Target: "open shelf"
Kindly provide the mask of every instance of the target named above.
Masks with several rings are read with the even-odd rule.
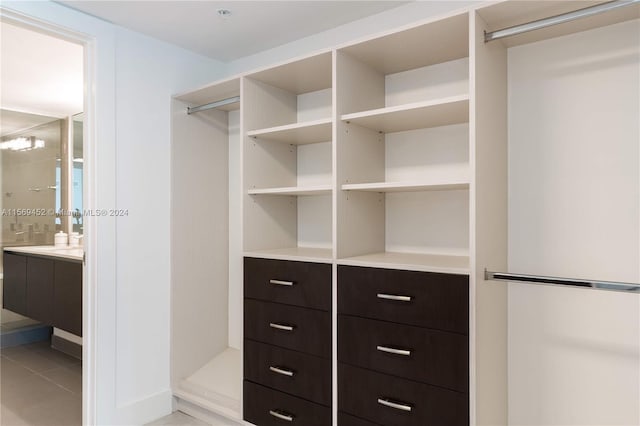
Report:
[[[227,348],[194,373],[179,383],[173,393],[179,398],[217,413],[234,418],[241,418],[240,402],[241,396],[242,370],[241,353],[238,349]]]
[[[402,192],[425,191],[447,190],[468,189],[469,185],[469,178],[461,178],[456,181],[447,180],[426,182],[383,182],[352,184],[346,184],[342,185],[342,190],[347,191],[389,192]]]
[[[463,256],[431,254],[387,252],[380,252],[339,259],[337,263],[343,265],[386,268],[445,273],[468,275],[470,271],[469,256]]]
[[[314,120],[306,122],[297,123],[246,132],[251,137],[297,145],[311,144],[329,141],[332,139],[332,118],[326,118],[324,119]]]
[[[225,80],[210,84],[194,91],[176,96],[176,99],[189,103],[191,107],[194,107],[234,97],[240,96],[240,78],[232,78],[234,79]],[[240,107],[240,101],[215,108],[224,111],[229,111],[238,110]]]
[[[390,133],[415,129],[436,127],[468,122],[469,118],[469,95],[459,95],[440,99],[425,101],[390,107],[380,108],[372,110],[342,115],[341,120],[384,133]]]
[[[248,192],[249,195],[292,195],[296,196],[301,195],[316,195],[331,194],[331,185],[318,185],[320,186],[298,187],[281,187],[273,188],[253,189],[249,189]]]
[[[330,263],[332,260],[332,249],[328,248],[296,247],[289,247],[291,248],[271,249],[250,251],[244,252],[244,257],[252,257],[281,260],[290,260],[323,263]]]

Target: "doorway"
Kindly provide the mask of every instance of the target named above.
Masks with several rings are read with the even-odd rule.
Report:
[[[85,68],[86,47],[82,40],[48,31],[37,25],[12,20],[3,14],[1,22],[2,94],[0,101],[0,187],[1,232],[0,241],[4,258],[8,252],[13,259],[24,258],[25,286],[23,305],[12,303],[21,292],[11,292],[15,283],[15,270],[0,260],[0,276],[4,298],[0,319],[0,364],[2,368],[0,394],[2,424],[41,425],[55,424],[82,425],[85,396],[83,392],[83,322],[83,266],[84,253],[81,236],[84,232],[83,209],[85,164],[83,154],[86,129],[89,124],[85,120],[86,91]],[[76,284],[66,271],[78,271],[79,284],[69,293],[69,287]],[[63,233],[66,237],[65,243],[50,251]],[[77,313],[74,326],[67,312],[75,309]],[[64,314],[61,322],[57,320],[56,311]],[[73,251],[76,257],[71,259],[68,255]],[[53,285],[64,284],[55,291]],[[50,276],[51,287],[46,286]]]

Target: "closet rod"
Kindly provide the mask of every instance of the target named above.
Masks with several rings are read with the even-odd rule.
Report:
[[[616,0],[585,8],[570,12],[522,24],[491,32],[485,32],[485,43],[491,41],[555,25],[609,11],[634,4],[640,3],[640,0]]]
[[[500,272],[493,272],[485,269],[485,280],[506,281],[515,281],[535,284],[579,287],[604,290],[627,292],[640,293],[640,284],[619,282],[603,281],[580,279],[543,276],[519,274]]]
[[[187,107],[187,114],[191,114],[193,113],[211,109],[230,104],[235,103],[240,101],[240,96],[236,96],[228,98],[206,104],[194,107]]]

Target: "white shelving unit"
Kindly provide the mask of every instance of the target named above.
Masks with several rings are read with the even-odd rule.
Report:
[[[340,191],[337,196],[337,256],[340,262],[404,269],[469,271],[469,189],[471,182],[469,171],[469,80],[468,15],[462,14],[364,42],[338,50],[336,68],[337,107],[339,118],[337,125],[337,180]],[[436,36],[440,43],[423,43]],[[434,190],[448,193],[434,194]]]
[[[243,112],[245,127],[243,158],[244,206],[244,248],[247,253],[272,255],[274,251],[286,252],[289,258],[307,258],[306,250],[321,251],[329,256],[309,256],[315,259],[331,259],[332,238],[333,132],[332,54],[328,52],[248,75],[243,81],[243,92],[247,102]]]
[[[485,44],[483,33],[587,6],[589,2],[506,1],[428,20],[351,44],[218,82],[173,98],[172,188],[172,387],[179,404],[192,404],[237,420],[241,419],[242,347],[242,255],[257,258],[323,263],[355,266],[434,272],[469,276],[469,395],[471,424],[507,424],[507,297],[505,285],[484,281],[484,267],[507,270],[507,183],[508,95],[507,48],[639,17],[637,6]],[[199,105],[239,95],[242,102],[188,116],[185,107]],[[228,148],[234,148],[243,164],[229,168]],[[229,258],[228,234],[243,240]],[[238,187],[229,193],[229,171]],[[332,289],[335,298],[338,283],[334,272]],[[336,362],[334,298],[334,367]],[[334,425],[338,401],[334,393]]]

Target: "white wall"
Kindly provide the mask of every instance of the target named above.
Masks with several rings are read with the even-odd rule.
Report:
[[[216,78],[219,71],[217,63],[184,50],[122,28],[116,28],[116,141],[117,147],[116,170],[116,208],[129,210],[129,215],[118,220],[116,226],[117,274],[117,381],[116,392],[118,405],[131,408],[131,421],[139,419],[137,409],[139,400],[153,397],[164,401],[167,412],[170,408],[169,376],[170,280],[170,249],[169,240],[170,218],[170,97],[194,84],[202,84]]]
[[[90,90],[94,91],[96,104],[94,120],[97,145],[86,152],[86,163],[90,170],[87,184],[97,200],[86,208],[120,208],[129,210],[129,216],[122,218],[101,218],[90,221],[93,228],[86,241],[88,255],[87,274],[96,279],[96,354],[95,375],[97,402],[95,422],[99,424],[141,424],[171,411],[169,383],[169,201],[170,96],[174,93],[215,80],[223,69],[220,63],[118,27],[51,2],[20,2],[4,1],[2,7],[88,35],[96,41],[96,80]]]
[[[640,281],[640,21],[635,21],[509,49],[509,270],[514,272],[635,282]],[[509,290],[509,423],[513,425],[640,425],[640,295],[517,284],[512,284]]]

